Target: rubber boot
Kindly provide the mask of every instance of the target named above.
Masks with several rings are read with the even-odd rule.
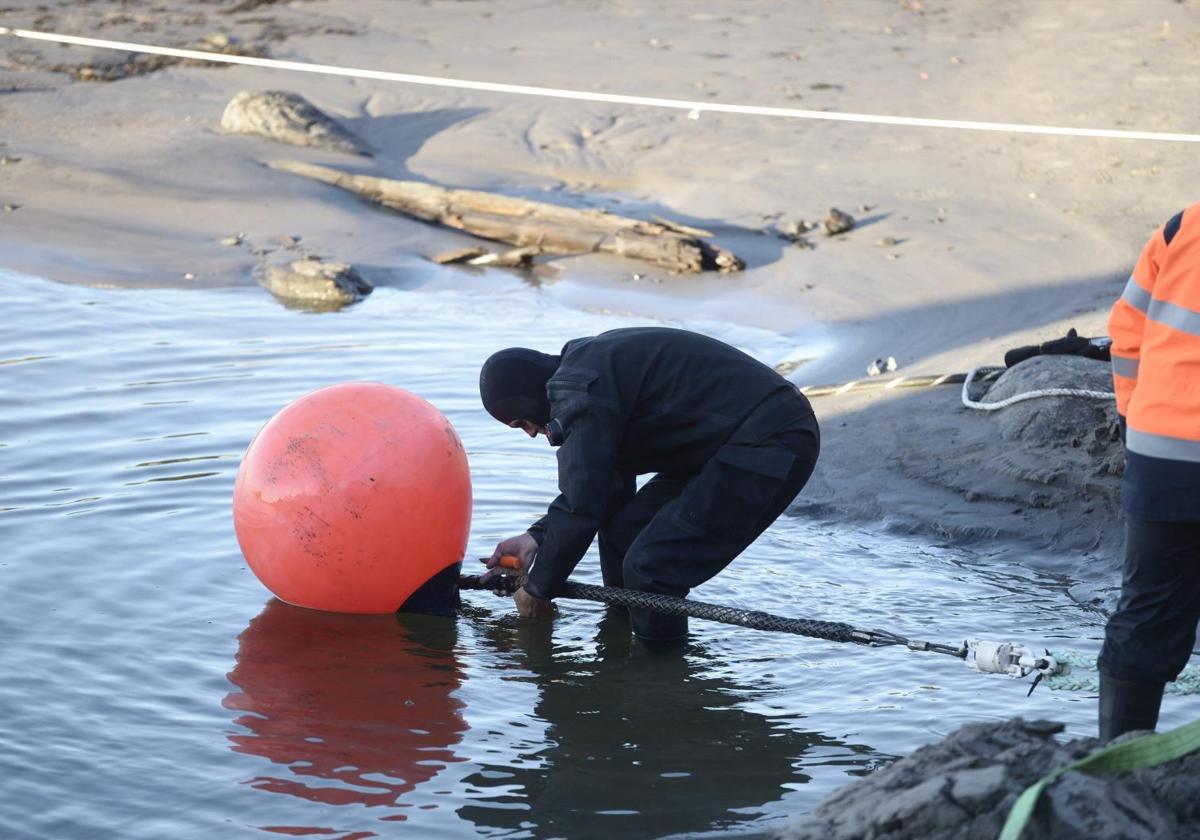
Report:
[[[1120,680],[1100,673],[1099,713],[1099,738],[1102,743],[1106,743],[1124,733],[1137,730],[1154,730],[1156,726],[1165,684]]]
[[[686,639],[688,631],[687,616],[666,615],[649,609],[631,607],[629,611],[633,632],[638,639],[647,644],[671,646],[682,644]]]

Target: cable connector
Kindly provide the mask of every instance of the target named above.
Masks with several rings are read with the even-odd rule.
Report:
[[[1056,676],[1070,673],[1071,667],[1068,663],[1060,662],[1047,650],[1044,655],[1037,655],[1020,643],[994,642],[982,640],[968,640],[967,645],[969,653],[965,660],[968,667],[983,673],[995,673],[1004,674],[1016,678],[1023,678],[1035,672],[1040,677]]]

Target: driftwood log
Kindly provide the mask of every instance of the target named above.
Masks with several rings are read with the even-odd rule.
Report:
[[[744,268],[743,261],[731,253],[702,240],[697,234],[704,232],[665,220],[650,222],[592,210],[580,210],[480,191],[449,189],[426,183],[351,174],[327,167],[295,161],[283,161],[267,164],[272,168],[329,183],[401,213],[468,232],[479,237],[551,254],[570,254],[600,252],[647,261],[673,271],[696,272],[707,270],[738,271]]]

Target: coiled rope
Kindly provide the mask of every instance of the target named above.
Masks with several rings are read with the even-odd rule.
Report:
[[[984,402],[972,399],[970,395],[970,386],[979,378],[996,377],[1007,369],[1003,367],[982,366],[974,368],[964,376],[961,395],[962,403],[967,408],[985,411],[995,411],[1026,400],[1050,397],[1074,397],[1091,399],[1112,400],[1116,398],[1114,392],[1083,389],[1053,388],[1024,392],[1005,399],[993,402]]]

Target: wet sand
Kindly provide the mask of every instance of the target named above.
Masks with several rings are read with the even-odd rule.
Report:
[[[1146,235],[1188,202],[1200,167],[1190,144],[1041,137],[813,122],[669,111],[430,88],[258,69],[130,61],[126,54],[0,39],[0,157],[0,266],[65,282],[121,287],[250,285],[261,262],[291,251],[349,260],[378,286],[410,287],[424,281],[423,258],[474,240],[369,207],[348,194],[264,168],[263,161],[288,158],[637,215],[657,213],[710,230],[749,265],[738,275],[671,276],[640,264],[595,255],[547,260],[529,280],[583,308],[610,309],[663,319],[711,317],[829,341],[830,351],[790,375],[800,385],[860,378],[871,359],[892,355],[904,374],[940,373],[999,363],[1005,349],[1061,336],[1070,325],[1097,336]],[[1200,66],[1200,12],[1171,2],[958,4],[925,2],[687,3],[653,8],[630,2],[565,7],[537,2],[213,2],[75,4],[64,1],[4,8],[0,24],[184,47],[235,49],[280,58],[489,81],[799,108],[1044,124],[1187,131],[1176,88]],[[991,418],[958,408],[956,388],[821,398],[816,407],[824,428],[823,459],[798,511],[818,518],[874,520],[943,540],[1017,540],[1062,552],[1064,567],[1114,583],[1119,540],[1115,481],[1091,483],[1086,463],[1045,501],[1042,486],[995,469],[1006,448]],[[371,159],[295,148],[217,130],[224,104],[242,89],[298,91],[366,140]],[[857,228],[834,239],[813,231],[803,249],[776,235],[789,220],[819,221],[835,205],[858,218]],[[511,272],[464,273],[463,284],[512,282]],[[246,234],[240,246],[219,243],[236,232]]]

